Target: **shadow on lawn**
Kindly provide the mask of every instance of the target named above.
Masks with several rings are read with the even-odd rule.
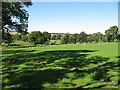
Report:
[[[10,44],[9,46],[3,45],[3,47],[16,48],[24,48],[35,47],[34,45],[30,44]]]
[[[27,54],[25,53],[35,52],[35,50],[5,50],[1,53],[3,54]],[[14,56],[15,56],[16,55],[14,55]]]
[[[99,81],[103,78],[106,82],[109,81],[109,77],[107,77],[106,72],[107,74],[108,70],[116,67],[113,62],[109,63],[107,62],[109,58],[99,57],[101,56],[96,56],[88,58],[86,57],[89,55],[88,53],[96,52],[96,50],[65,50],[47,51],[36,53],[32,53],[36,51],[30,50],[27,51],[23,50],[14,50],[12,51],[8,51],[8,55],[10,53],[19,53],[17,54],[12,55],[14,56],[7,57],[3,59],[4,66],[3,69],[3,75],[5,74],[9,74],[3,77],[3,79],[4,79],[8,78],[9,80],[7,83],[3,82],[3,87],[8,86],[14,86],[10,88],[29,88],[38,89],[43,88],[42,84],[47,83],[54,84],[58,82],[58,80],[60,80],[65,77],[66,73],[74,72],[78,74],[78,77],[75,78],[78,78],[85,77],[85,74],[90,74],[94,72],[95,72],[95,74],[92,78],[97,81]],[[91,64],[98,64],[103,62],[106,62],[101,65],[96,66],[96,67],[81,70],[79,69],[87,66]],[[76,89],[84,89],[81,87],[87,86],[87,84],[79,87],[76,87]],[[70,85],[75,87],[76,85],[71,82]],[[98,88],[104,86],[106,85],[101,85],[103,86],[98,86]],[[7,52],[2,52],[5,54],[7,54]],[[57,68],[57,67],[61,67],[62,68]],[[39,70],[42,69],[44,70]],[[97,88],[96,86],[95,88]],[[49,68],[50,67],[52,68]],[[73,68],[75,69],[72,69]]]

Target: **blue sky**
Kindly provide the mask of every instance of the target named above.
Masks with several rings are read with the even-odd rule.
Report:
[[[118,25],[118,3],[116,2],[33,2],[33,5],[29,8],[27,9],[29,13],[29,22],[28,31],[39,31],[44,32],[42,31],[47,31],[51,33],[68,33],[66,32],[73,33],[79,33],[83,31],[84,31],[89,34],[90,33],[99,32],[104,33],[105,30],[109,28],[109,27],[114,25]]]

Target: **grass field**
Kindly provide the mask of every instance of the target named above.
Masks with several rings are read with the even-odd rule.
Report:
[[[82,44],[54,45],[39,45],[35,47],[23,46],[19,46],[24,42],[17,42],[18,45],[14,46],[7,47],[3,47],[2,54],[2,63],[3,83],[3,87],[4,89],[11,88],[9,89],[20,88],[35,88],[33,89],[40,88],[79,88],[79,90],[83,88],[87,88],[91,89],[98,88],[118,88],[120,81],[119,79],[118,81],[118,61],[119,57],[118,52],[118,44],[116,43],[99,43],[99,46],[97,43],[85,44],[86,45]],[[25,43],[23,44],[27,44],[29,43]]]

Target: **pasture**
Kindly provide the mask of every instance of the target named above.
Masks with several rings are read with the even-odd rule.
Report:
[[[53,89],[54,88],[75,88],[73,89],[78,88],[80,89],[85,88],[93,89],[100,88],[118,88],[120,82],[118,76],[119,75],[118,70],[119,70],[118,65],[118,61],[119,57],[118,52],[118,43],[102,43],[96,44],[98,43],[79,44],[57,45],[39,45],[35,47],[30,47],[27,42],[28,45],[24,45],[27,43],[17,42],[16,46],[4,47],[3,46],[2,55],[2,71],[3,77],[2,75],[3,83],[3,89],[30,88],[36,89],[43,88]]]

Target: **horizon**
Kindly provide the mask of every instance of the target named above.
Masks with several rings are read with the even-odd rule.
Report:
[[[58,32],[60,33],[52,32],[44,31],[40,31],[41,33],[46,32],[50,33],[51,34],[68,34],[66,33],[71,34],[80,34],[81,32],[85,32],[87,35],[95,33],[100,33],[98,32],[89,33],[89,34],[84,31],[82,31],[78,33],[70,33],[68,32],[64,33]],[[38,32],[36,31],[26,31],[29,33],[34,32]],[[106,34],[104,33],[103,33],[99,32],[104,35]]]
[[[100,32],[103,34],[104,34],[105,30],[109,29],[112,26],[118,26],[118,3],[116,2],[33,2],[33,5],[29,8],[27,9],[30,16],[28,22],[29,20],[28,30],[29,32],[34,31],[42,31],[40,32],[46,31],[50,33],[69,33],[73,34],[75,33],[79,33],[83,31],[87,33],[88,34]]]

